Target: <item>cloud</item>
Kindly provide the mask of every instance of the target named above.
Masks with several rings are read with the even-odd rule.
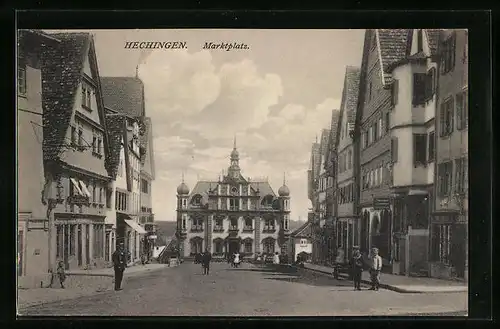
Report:
[[[155,51],[151,53],[140,67],[140,78],[144,80],[148,115],[153,118],[154,130],[155,159],[158,179],[153,183],[153,197],[154,207],[161,209],[162,220],[175,219],[176,189],[180,183],[182,174],[188,187],[193,188],[198,179],[217,179],[222,170],[227,171],[230,153],[233,147],[233,139],[236,134],[243,177],[268,177],[275,191],[283,184],[283,173],[286,172],[288,185],[292,196],[291,209],[293,214],[304,214],[308,208],[306,183],[311,144],[323,128],[329,128],[332,110],[338,108],[340,100],[332,98],[321,99],[314,106],[292,103],[281,103],[284,93],[280,76],[267,72],[260,72],[253,61],[246,59],[236,62],[224,63],[219,67],[214,66],[210,52],[201,51],[196,53]]]

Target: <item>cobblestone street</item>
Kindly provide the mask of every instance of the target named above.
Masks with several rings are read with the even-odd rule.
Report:
[[[451,293],[425,294],[399,293],[387,290],[373,291],[354,291],[350,281],[337,280],[321,274],[306,272],[301,274],[280,272],[268,267],[260,268],[250,264],[243,264],[241,268],[235,269],[224,263],[213,263],[209,277],[202,275],[200,266],[190,263],[185,263],[178,267],[161,270],[130,278],[124,286],[122,291],[107,291],[88,296],[29,307],[19,310],[20,315],[96,315],[129,316],[149,315],[162,316],[315,316],[404,315],[465,315],[467,308],[467,293],[457,292]]]

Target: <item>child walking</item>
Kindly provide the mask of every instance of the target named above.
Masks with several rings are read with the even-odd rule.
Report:
[[[64,289],[64,282],[66,278],[64,266],[64,262],[63,261],[59,261],[56,273],[57,273],[61,287],[62,288]]]

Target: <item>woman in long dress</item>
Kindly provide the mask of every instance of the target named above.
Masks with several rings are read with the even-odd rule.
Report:
[[[233,259],[234,267],[238,267],[240,262],[240,256],[238,252],[237,251],[234,255],[234,261]]]

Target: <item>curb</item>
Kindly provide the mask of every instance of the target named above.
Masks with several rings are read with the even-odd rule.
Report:
[[[467,292],[467,290],[463,291],[464,290],[452,291],[424,291],[407,289],[394,286],[388,284],[380,283],[380,288],[400,293],[419,293],[423,294],[442,293],[452,293]],[[301,269],[307,270],[313,272],[319,273],[330,276],[333,274],[331,273],[326,271],[309,268],[305,267]],[[339,279],[346,280],[348,280],[348,275],[344,274],[339,274]],[[371,281],[363,279],[362,278],[361,283],[371,285]]]

